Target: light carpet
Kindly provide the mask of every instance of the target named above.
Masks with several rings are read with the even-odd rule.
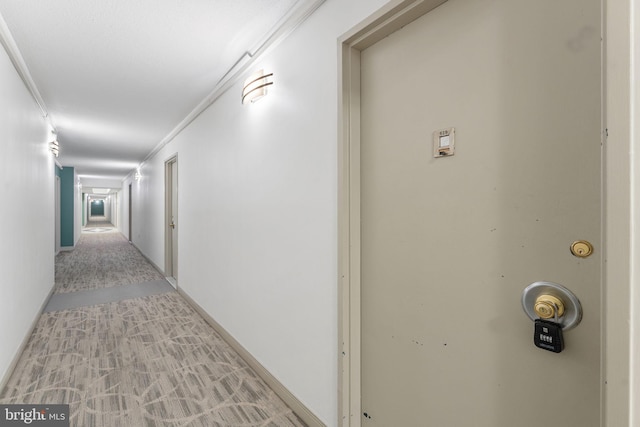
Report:
[[[100,240],[105,233],[84,233],[81,244],[75,250],[77,259],[87,263],[89,273],[87,279],[65,256],[62,272],[72,272],[74,280],[70,281],[64,273],[55,275],[64,283],[83,284],[85,280],[94,284],[98,290],[76,292],[87,306],[60,309],[55,307],[42,314],[7,386],[0,392],[0,403],[54,404],[69,403],[71,426],[104,427],[150,426],[169,427],[186,426],[228,427],[241,426],[284,427],[305,427],[304,423],[299,419],[178,293],[165,287],[156,294],[104,303],[98,286],[110,287],[107,277],[96,280],[95,274],[110,265],[119,270],[123,259],[114,248],[123,247],[121,239]],[[110,295],[127,293],[127,284],[121,283],[120,288],[108,289]],[[56,295],[62,299],[75,297],[66,287],[67,294]],[[167,286],[159,281],[142,287]],[[94,259],[101,267],[93,268],[88,259]]]
[[[63,251],[56,258],[55,293],[62,293],[126,285],[163,279],[163,275],[145,259],[143,255],[132,245],[110,223],[89,223],[83,231],[74,251]]]

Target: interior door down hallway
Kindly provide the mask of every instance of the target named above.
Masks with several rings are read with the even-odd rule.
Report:
[[[575,427],[600,427],[601,411],[601,76],[601,3],[596,0],[535,1],[527,0],[451,0],[361,52],[360,230],[361,270],[361,348],[362,426],[497,427],[556,425]],[[533,325],[519,304],[523,288],[536,281],[554,281],[574,291],[585,311],[581,324],[565,334],[566,349],[558,355],[533,346]],[[452,157],[433,158],[433,131],[455,127],[457,149]],[[577,258],[568,250],[573,241],[587,239],[596,250],[589,258]]]
[[[166,226],[165,247],[165,274],[173,286],[177,288],[178,272],[178,166],[177,157],[173,157],[165,163],[165,213]]]

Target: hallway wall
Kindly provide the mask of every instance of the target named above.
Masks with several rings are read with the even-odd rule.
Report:
[[[164,162],[178,152],[179,188],[179,271],[178,286],[196,301],[300,400],[329,426],[337,425],[338,356],[337,199],[337,77],[338,37],[384,4],[384,0],[328,0],[287,39],[252,67],[247,74],[261,68],[274,73],[275,84],[267,97],[253,105],[241,105],[241,84],[236,84],[169,144],[143,165],[139,182],[133,179],[133,241],[154,263],[164,267]],[[130,176],[122,188],[129,188]]]
[[[82,195],[81,188],[77,185],[78,181],[78,174],[74,167],[65,166],[58,172],[61,179],[61,248],[68,250],[72,250],[77,243],[80,237],[82,229]]]
[[[76,174],[73,167],[64,166],[60,173],[61,182],[60,209],[61,231],[61,248],[71,250],[75,245],[79,234],[76,230],[75,222],[76,200],[76,189],[74,186]]]
[[[0,385],[4,383],[9,368],[24,339],[28,338],[28,333],[54,283],[55,224],[54,211],[54,197],[55,174],[53,157],[47,143],[52,140],[50,130],[42,116],[41,112],[18,75],[4,49],[0,49],[0,129],[2,133],[2,154],[0,158],[0,168],[2,172],[0,214],[5,229],[3,238],[0,242],[1,289],[0,312]]]
[[[82,199],[82,188],[79,179],[77,170],[74,167],[74,183],[73,187],[74,203],[74,248],[79,241],[82,231],[82,212],[83,208]]]

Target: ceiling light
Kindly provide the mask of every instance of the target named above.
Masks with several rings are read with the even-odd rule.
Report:
[[[110,191],[110,189],[98,188],[93,188],[93,193],[98,194],[108,194]]]
[[[59,143],[57,140],[53,140],[53,141],[49,143],[49,148],[56,158],[59,156],[59,149],[60,151]]]
[[[270,78],[273,76],[273,72],[265,75],[263,70],[259,70],[245,81],[242,93],[242,103],[245,104],[251,102],[251,103],[255,102],[263,97],[267,94],[267,87],[273,84]]]

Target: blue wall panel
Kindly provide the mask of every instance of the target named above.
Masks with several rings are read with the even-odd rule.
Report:
[[[60,217],[61,225],[60,229],[61,233],[61,247],[74,247],[74,168],[70,167],[64,167],[60,172]]]
[[[92,200],[91,203],[91,216],[103,216],[105,215],[104,210],[104,201],[102,200]]]

